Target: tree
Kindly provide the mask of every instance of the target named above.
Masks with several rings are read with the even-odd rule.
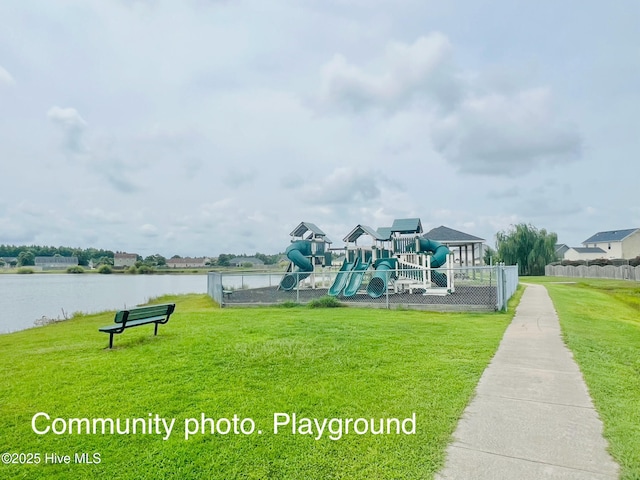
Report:
[[[487,246],[484,250],[483,260],[485,265],[492,265],[498,262],[497,253],[494,249],[489,246]]]
[[[21,251],[18,256],[17,258],[18,262],[18,266],[31,266],[35,265],[35,256],[33,252],[29,250],[25,250],[27,251]]]
[[[526,224],[514,225],[508,232],[502,231],[496,234],[498,259],[510,265],[518,264],[519,274],[524,276],[533,275],[544,275],[544,269],[546,265],[556,260],[555,246],[557,242],[557,233],[548,232],[544,229],[539,230],[534,226]]]
[[[232,255],[228,254],[221,254],[218,256],[217,265],[220,266],[230,266],[230,261],[233,257]]]

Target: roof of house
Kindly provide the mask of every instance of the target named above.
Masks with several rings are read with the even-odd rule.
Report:
[[[567,251],[570,247],[566,244],[556,244],[555,247],[555,252],[558,253],[563,253]]]
[[[120,253],[116,253],[114,254],[114,258],[133,258],[137,259],[138,255],[134,253],[126,253],[122,252]]]
[[[484,242],[484,239],[444,226],[439,226],[427,232],[424,236],[429,239],[441,242],[460,242],[471,243]]]
[[[348,242],[353,242],[357,240],[361,236],[365,234],[371,236],[375,240],[385,240],[385,238],[380,235],[379,231],[376,230],[366,225],[359,224],[350,232],[344,237],[343,241]]]
[[[36,256],[34,260],[36,265],[45,264],[71,264],[78,265],[78,257],[74,256],[67,256],[69,257],[61,256]]]
[[[406,218],[404,219],[395,219],[393,223],[391,228],[391,232],[400,233],[422,233],[423,229],[422,230],[421,220],[418,218]]]
[[[591,253],[606,254],[605,250],[602,249],[598,247],[570,247],[570,248],[579,253],[585,253],[583,254]]]
[[[582,242],[584,244],[590,243],[609,242],[614,242],[621,241],[627,237],[640,229],[638,228],[634,228],[630,229],[606,231],[599,232]]]
[[[175,258],[171,258],[166,260],[167,265],[168,264],[183,264],[206,263],[207,260],[211,260],[207,257],[198,257],[194,258],[190,257],[177,257]]]

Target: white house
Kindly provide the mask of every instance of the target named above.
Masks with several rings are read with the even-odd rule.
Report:
[[[132,266],[136,263],[138,256],[136,253],[132,254],[123,252],[119,252],[114,254],[114,267],[127,267]]]
[[[631,259],[640,255],[640,228],[608,231],[599,232],[585,240],[582,244],[585,248],[598,248],[603,250],[604,255],[598,258],[619,259]]]
[[[598,247],[568,247],[564,252],[562,258],[566,260],[576,261],[583,260],[587,261],[592,260],[607,258],[605,251]]]
[[[203,268],[210,262],[210,258],[206,257],[199,257],[195,258],[187,257],[176,257],[174,258],[168,259],[166,263],[168,268]]]

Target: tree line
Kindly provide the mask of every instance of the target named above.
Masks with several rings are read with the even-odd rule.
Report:
[[[52,256],[77,257],[79,266],[88,266],[92,264],[95,268],[104,265],[113,266],[115,253],[110,250],[91,248],[84,249],[60,246],[61,247],[31,245],[12,245],[0,244],[0,258],[12,257],[16,259],[13,266],[35,266],[35,256]],[[163,268],[167,263],[167,258],[157,253],[146,257],[138,256],[136,266],[158,267]],[[249,257],[245,254],[221,254],[217,257],[212,257],[208,266],[230,266],[230,260],[237,257]],[[276,265],[282,254],[269,255],[258,252],[252,256],[259,259],[266,265]],[[5,265],[5,260],[0,259],[0,266]],[[178,254],[170,258],[181,258]]]

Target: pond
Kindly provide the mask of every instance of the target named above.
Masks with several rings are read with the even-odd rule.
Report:
[[[0,334],[32,327],[43,318],[54,319],[70,318],[74,312],[93,313],[108,310],[117,310],[135,306],[146,302],[151,298],[166,294],[207,293],[207,275],[145,275],[51,274],[0,274],[0,292],[2,292],[2,307],[0,311]]]

